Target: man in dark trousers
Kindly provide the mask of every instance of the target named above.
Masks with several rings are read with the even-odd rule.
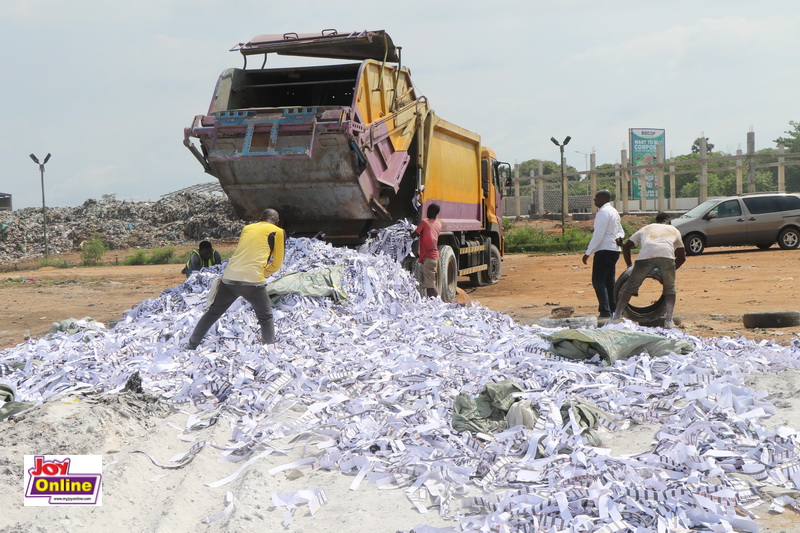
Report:
[[[664,329],[671,329],[675,327],[673,317],[676,300],[676,270],[687,261],[680,231],[671,225],[670,215],[662,212],[656,215],[656,223],[645,226],[636,232],[624,243],[622,253],[627,266],[632,268],[631,274],[619,294],[619,300],[611,322],[619,322],[633,294],[635,294],[645,279],[655,267],[659,270],[665,302]],[[637,246],[641,247],[635,263],[631,259],[631,250]]]
[[[435,203],[430,203],[427,209],[427,219],[422,219],[412,235],[419,237],[419,248],[418,253],[422,276],[420,287],[425,289],[428,297],[435,298],[438,294],[436,283],[439,256],[438,245],[438,238],[442,228],[442,222],[436,219],[440,211],[440,206]]]
[[[227,310],[238,297],[243,297],[253,308],[260,326],[263,344],[273,344],[275,340],[274,323],[270,299],[265,288],[266,278],[279,270],[284,260],[285,232],[277,226],[279,222],[278,212],[273,209],[264,209],[260,221],[246,225],[242,231],[234,253],[226,266],[216,294],[208,309],[199,321],[190,337],[187,348],[191,350],[196,349],[209,329]]]
[[[615,310],[614,289],[616,278],[616,264],[620,255],[620,248],[616,240],[625,237],[618,212],[611,204],[611,193],[607,189],[596,192],[594,203],[598,210],[595,216],[592,237],[585,253],[582,258],[583,264],[587,264],[589,256],[594,253],[592,272],[592,283],[599,304],[598,308],[600,318],[610,318]]]
[[[221,258],[219,253],[213,249],[212,244],[208,241],[204,240],[199,243],[198,249],[193,250],[182,272],[188,278],[193,271],[199,271],[200,269],[209,267],[214,265],[221,264]]]

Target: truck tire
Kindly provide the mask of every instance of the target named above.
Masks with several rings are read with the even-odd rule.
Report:
[[[663,325],[663,316],[666,310],[666,303],[663,291],[658,300],[647,306],[639,307],[634,306],[629,303],[622,315],[644,326],[652,326]],[[614,292],[614,300],[619,301],[619,294],[624,288],[631,274],[631,269],[626,269],[618,278],[615,283]],[[654,267],[649,276],[663,284],[660,275],[660,271]]]
[[[497,283],[500,279],[501,273],[501,265],[502,259],[498,248],[492,243],[489,250],[490,254],[488,268],[487,270],[478,272],[480,285],[489,285]]]
[[[795,228],[784,228],[780,233],[778,239],[778,243],[781,249],[788,250],[792,249],[796,249],[800,243],[800,232]]]
[[[684,243],[686,255],[698,255],[702,254],[705,248],[705,243],[704,239],[702,235],[698,233],[691,233],[684,238]]]
[[[458,267],[455,255],[452,248],[448,245],[443,245],[439,247],[439,260],[437,276],[437,283],[439,295],[442,301],[447,302],[451,302],[455,299],[456,295],[458,272]]]
[[[745,327],[749,329],[756,328],[778,328],[791,327],[800,325],[800,311],[783,311],[779,312],[770,312],[748,313],[743,315],[743,323]]]

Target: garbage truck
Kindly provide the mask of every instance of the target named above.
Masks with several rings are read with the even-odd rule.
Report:
[[[227,69],[219,76],[207,114],[196,116],[184,133],[184,143],[207,173],[217,178],[240,218],[255,221],[266,207],[277,208],[288,236],[322,238],[336,245],[355,245],[363,242],[371,230],[388,226],[405,218],[417,224],[431,203],[440,204],[443,230],[439,238],[440,261],[438,289],[443,300],[450,301],[455,297],[458,278],[467,275],[474,284],[490,284],[499,281],[503,251],[501,178],[510,176],[509,164],[498,161],[494,152],[482,144],[479,135],[436,116],[425,96],[419,94],[401,60],[401,50],[384,30],[340,33],[332,29],[316,34],[261,35],[231,48],[243,56],[243,67]],[[266,68],[268,55],[334,59],[330,64]],[[256,67],[248,67],[248,61],[257,61]]]

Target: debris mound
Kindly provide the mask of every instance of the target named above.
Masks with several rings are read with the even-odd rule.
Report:
[[[168,196],[154,202],[140,202],[120,201],[108,196],[98,200],[88,199],[81,206],[47,208],[48,251],[55,254],[79,251],[83,242],[97,235],[112,249],[160,247],[211,238],[217,240],[236,240],[243,225],[226,196],[201,193],[186,192]],[[0,215],[0,246],[3,250],[3,263],[43,256],[44,252],[42,208],[25,208]]]

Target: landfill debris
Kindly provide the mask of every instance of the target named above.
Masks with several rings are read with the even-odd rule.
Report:
[[[140,202],[122,201],[105,197],[99,201],[90,198],[78,207],[47,207],[48,252],[52,254],[79,251],[84,242],[96,236],[102,239],[111,250],[140,247],[153,248],[205,239],[236,240],[244,224],[235,212],[226,196],[188,192],[168,196],[154,202]],[[44,254],[42,208],[25,208],[9,212],[0,212],[0,222],[8,227],[0,233],[0,245],[4,263],[40,257]]]
[[[206,484],[213,489],[232,483],[244,470],[257,469],[260,456],[291,439],[321,443],[311,454],[273,469],[269,473],[308,467],[353,476],[352,491],[364,482],[380,489],[401,488],[419,513],[434,511],[452,522],[452,531],[711,532],[759,530],[752,508],[762,503],[763,487],[799,488],[800,439],[795,429],[764,424],[775,411],[771,398],[744,385],[754,371],[777,372],[800,368],[800,350],[796,342],[789,346],[731,338],[701,339],[677,330],[657,330],[663,337],[691,342],[694,352],[653,357],[641,354],[613,363],[571,361],[551,354],[546,336],[555,330],[517,324],[509,317],[480,306],[456,305],[421,297],[410,274],[387,254],[368,255],[309,239],[288,239],[283,271],[308,271],[338,265],[344,268],[342,287],[349,299],[341,305],[328,298],[287,295],[274,307],[277,345],[261,346],[257,320],[250,306],[239,299],[217,323],[196,353],[183,348],[201,314],[209,284],[224,270],[222,265],[194,273],[184,282],[130,310],[116,325],[89,338],[58,332],[0,352],[0,364],[23,402],[45,402],[64,394],[111,393],[122,390],[133,373],[138,372],[143,390],[169,404],[191,406],[198,411],[183,431],[190,435],[201,418],[224,417],[234,428],[220,460],[243,464],[233,475]],[[518,425],[489,434],[455,430],[451,425],[454,400],[460,393],[475,396],[487,385],[510,380],[520,385],[519,398],[537,409],[533,429]],[[565,424],[563,416],[575,402],[595,406],[608,416],[597,422],[613,432],[644,422],[660,425],[649,451],[616,457],[598,446],[577,419]],[[209,522],[225,518],[234,530],[239,510],[253,500],[233,482],[217,515],[197,519]],[[325,505],[327,494],[274,493],[273,506]],[[414,532],[443,531],[421,524]],[[632,330],[654,332],[628,322]]]

